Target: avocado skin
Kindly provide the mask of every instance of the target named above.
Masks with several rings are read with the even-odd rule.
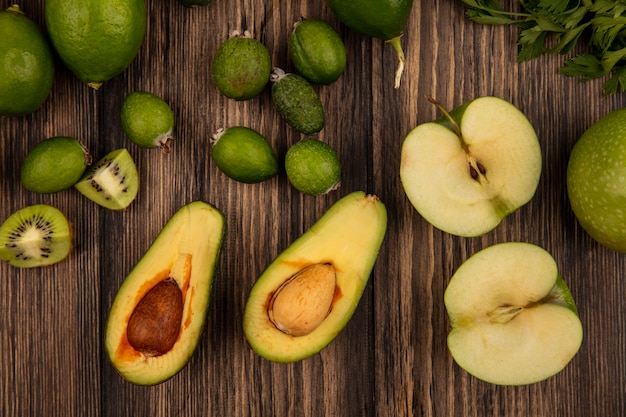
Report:
[[[413,0],[325,0],[338,19],[348,27],[353,30],[369,36],[387,41],[399,36],[403,33],[413,5]]]

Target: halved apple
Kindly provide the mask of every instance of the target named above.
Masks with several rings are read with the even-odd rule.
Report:
[[[452,325],[447,342],[453,358],[460,367],[481,380],[500,385],[526,385],[544,380],[561,371],[576,354],[582,343],[583,329],[573,297],[565,282],[558,272],[554,258],[541,247],[528,243],[510,242],[491,246],[471,256],[460,266],[451,279],[445,292],[444,301]]]
[[[535,130],[524,114],[511,103],[496,97],[482,97],[471,101],[449,113],[444,111],[447,117],[419,125],[408,134],[404,141],[401,153],[400,176],[407,197],[418,212],[430,223],[439,229],[451,234],[470,237],[484,234],[495,228],[503,218],[528,202],[534,195],[540,178],[542,163],[540,146]]]

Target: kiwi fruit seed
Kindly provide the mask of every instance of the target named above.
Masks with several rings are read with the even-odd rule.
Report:
[[[25,207],[11,214],[0,227],[0,259],[14,266],[22,268],[29,268],[54,264],[66,258],[71,248],[71,233],[67,219],[61,211],[54,207],[44,204],[38,204]]]
[[[123,148],[112,151],[102,158],[96,163],[89,168],[82,178],[74,187],[87,198],[104,207],[113,210],[121,210],[126,208],[135,198],[137,194],[139,185],[139,179],[137,169],[134,161],[127,149]]]

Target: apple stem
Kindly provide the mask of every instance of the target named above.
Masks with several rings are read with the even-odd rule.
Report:
[[[484,165],[473,157],[463,137],[461,130],[459,126],[447,110],[436,99],[429,95],[425,95],[426,99],[440,110],[448,120],[453,130],[459,139],[462,147],[466,153],[468,157],[469,172],[472,179],[479,181],[483,178],[485,182],[489,182],[486,178],[486,169]]]
[[[429,95],[425,95],[426,99],[431,103],[435,105],[444,115],[449,121],[455,133],[459,138],[464,149],[468,151],[467,147],[463,139],[461,130],[457,123],[452,117],[448,111],[444,108],[442,104],[433,97]]]

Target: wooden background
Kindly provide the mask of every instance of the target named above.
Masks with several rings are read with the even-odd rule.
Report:
[[[59,64],[52,93],[43,107],[30,116],[0,119],[0,219],[28,204],[49,203],[64,211],[74,230],[74,248],[67,260],[47,268],[23,270],[0,265],[0,416],[10,416],[626,416],[626,257],[596,244],[576,223],[568,202],[565,185],[567,160],[574,142],[596,119],[626,104],[626,94],[602,98],[601,80],[584,84],[556,73],[564,58],[556,55],[521,64],[516,63],[517,30],[513,27],[489,27],[468,22],[459,0],[415,1],[403,41],[408,61],[400,90],[392,89],[395,58],[392,47],[349,31],[331,13],[323,0],[213,1],[206,7],[187,9],[172,0],[147,0],[149,17],[146,40],[131,67],[93,92]],[[563,372],[543,382],[523,387],[499,387],[474,379],[455,365],[446,347],[448,324],[442,296],[451,274],[468,256],[493,243],[516,240],[537,243],[553,254],[578,304],[586,336],[580,351]],[[335,148],[343,164],[342,189],[320,197],[304,196],[291,188],[284,173],[262,184],[244,185],[224,177],[211,160],[209,138],[217,128],[243,124],[265,134],[280,157],[301,137],[281,120],[272,106],[268,88],[252,101],[236,102],[221,97],[210,79],[211,60],[217,48],[234,29],[248,29],[269,48],[274,65],[291,70],[286,44],[292,23],[300,17],[325,19],[335,27],[345,41],[349,57],[344,76],[332,86],[317,87],[328,115],[326,127],[318,136]],[[477,96],[496,95],[514,103],[530,118],[540,138],[545,167],[534,199],[482,238],[456,238],[430,227],[408,203],[398,178],[401,141],[414,126],[439,116],[423,95],[432,94],[449,109]],[[275,364],[257,356],[247,345],[241,325],[247,293],[266,265],[310,226],[340,197],[356,189],[376,194],[387,206],[389,220],[387,236],[360,304],[344,331],[320,354],[294,364]],[[228,229],[204,334],[192,359],[178,375],[159,386],[141,387],[123,381],[108,361],[102,343],[107,313],[118,287],[169,218],[181,206],[198,198],[212,203],[226,214]],[[71,189],[54,195],[39,195],[26,191],[19,182],[20,162],[34,144],[53,135],[69,135],[83,140],[97,159],[115,148],[127,147],[137,162],[141,184],[137,200],[124,212],[106,211]],[[175,112],[177,124],[172,154],[138,148],[124,136],[118,115],[125,95],[143,88],[168,100]],[[22,1],[22,9],[43,27],[44,0]]]

